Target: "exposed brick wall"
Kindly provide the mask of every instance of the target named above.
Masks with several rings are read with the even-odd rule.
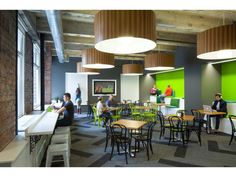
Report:
[[[33,46],[32,41],[29,35],[26,32],[25,39],[25,74],[25,111],[27,115],[33,111]]]
[[[17,22],[16,15],[16,11],[0,11],[0,115],[0,151],[10,142],[14,139],[15,135],[16,108],[16,40],[16,26]]]
[[[46,50],[44,58],[45,59],[44,70],[45,77],[44,81],[45,85],[45,104],[50,104],[51,102],[51,78],[52,62],[51,46],[50,44],[46,44],[45,47],[45,52]]]

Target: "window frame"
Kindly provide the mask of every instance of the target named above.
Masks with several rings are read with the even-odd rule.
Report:
[[[17,119],[18,119],[24,115],[25,115],[25,33],[26,31],[20,19],[18,20],[17,39]],[[19,38],[19,36],[20,35],[23,37]],[[19,49],[19,45],[21,46]],[[20,39],[21,41],[18,40]]]
[[[33,109],[35,110],[39,110],[41,105],[41,70],[40,53],[40,48],[38,44],[36,43],[34,43],[33,46]],[[37,71],[38,75],[36,77],[36,73]]]

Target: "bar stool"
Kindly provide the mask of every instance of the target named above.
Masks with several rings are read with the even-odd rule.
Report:
[[[68,137],[69,147],[71,147],[71,142],[70,127],[68,126],[64,126],[66,127],[57,127],[55,130],[54,135],[56,135],[67,134],[69,138]]]
[[[51,140],[51,144],[66,144],[66,142],[69,146],[69,134],[57,134],[53,135]]]
[[[69,148],[68,146],[69,152],[69,156],[70,154],[70,145],[69,138],[69,134],[57,134],[59,135],[55,134],[57,135],[53,135],[51,139],[51,144],[68,144]]]
[[[69,167],[69,148],[68,144],[53,144],[49,145],[47,152],[46,163],[46,167],[50,167],[52,162],[53,162],[64,161],[64,165],[65,167]],[[55,160],[53,161],[53,157],[55,156],[63,156],[63,160]]]
[[[70,134],[70,127],[68,126],[65,126],[61,127],[57,127],[55,130],[55,134],[63,134],[65,132],[69,132]]]

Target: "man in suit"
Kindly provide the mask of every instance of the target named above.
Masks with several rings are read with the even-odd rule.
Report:
[[[223,100],[222,97],[221,93],[216,93],[215,95],[215,99],[212,106],[212,109],[217,111],[218,112],[225,112],[227,115],[227,105],[226,101]],[[216,116],[216,124],[215,129],[218,130],[219,128],[220,122],[220,118],[224,117],[221,115],[218,116]]]

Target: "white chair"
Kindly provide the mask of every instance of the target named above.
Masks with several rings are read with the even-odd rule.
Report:
[[[64,126],[66,127],[57,127],[55,130],[54,135],[67,134],[68,134],[69,138],[69,147],[71,147],[71,142],[70,127],[68,126]]]
[[[57,134],[52,136],[51,140],[51,144],[68,144],[69,148],[68,146],[69,152],[69,156],[70,154],[70,150],[71,144],[69,140],[71,140],[69,138],[69,134],[65,133],[67,134]]]
[[[59,132],[66,132],[64,131],[69,132],[70,132],[70,127],[68,126],[61,126],[63,127],[57,127],[55,130],[55,132],[61,133]]]
[[[53,144],[49,145],[47,152],[46,163],[46,167],[50,167],[52,162],[53,162],[64,161],[64,165],[65,167],[69,167],[69,148],[68,144]],[[63,156],[63,160],[55,160],[53,161],[53,157],[55,156]]]
[[[56,134],[52,136],[51,140],[51,144],[67,144],[65,143],[69,144],[69,134]]]

